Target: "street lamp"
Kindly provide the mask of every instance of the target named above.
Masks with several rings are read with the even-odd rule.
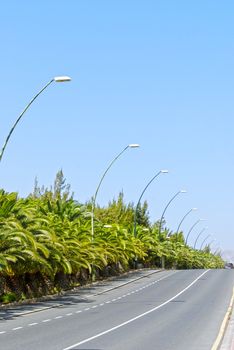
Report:
[[[201,235],[208,227],[206,227],[202,229],[197,236],[194,244],[194,248],[195,250],[196,246],[198,240]]]
[[[105,176],[115,161],[129,148],[137,148],[141,146],[138,144],[129,144],[113,159],[103,174],[100,180],[96,190],[93,199],[92,197],[92,201],[91,220],[91,238],[93,243],[94,235],[94,214],[96,202],[97,195],[101,185],[103,181]],[[94,271],[92,266],[91,278],[93,282],[95,279]]]
[[[213,254],[216,255],[220,255],[221,254],[221,250],[219,246],[218,249],[217,247]]]
[[[134,214],[134,236],[136,236],[136,222],[138,209],[140,205],[140,202],[146,190],[156,177],[157,178],[160,174],[164,174],[168,173],[168,170],[160,170],[148,183],[145,187],[141,194],[137,203],[136,208]]]
[[[211,237],[211,234],[210,234],[206,236],[202,243],[200,247],[200,251],[201,250],[206,240],[210,237]]]
[[[181,190],[177,192],[170,200],[166,206],[164,210],[160,219],[159,226],[159,237],[161,233],[161,231],[162,221],[164,217],[164,215],[167,209],[170,204],[178,195],[182,193],[186,193],[188,191],[184,190]]]
[[[209,248],[211,245],[212,244],[217,240],[215,239],[211,240],[207,245]]]
[[[92,199],[92,204],[91,221],[91,233],[92,239],[93,241],[94,233],[94,214],[96,202],[97,195],[101,185],[103,181],[105,176],[115,161],[129,148],[137,148],[141,145],[137,144],[129,144],[112,160],[110,164],[105,171],[100,180],[93,198]]]
[[[52,79],[36,94],[30,101],[24,109],[16,120],[7,137],[1,151],[0,156],[0,162],[1,162],[5,149],[10,138],[15,128],[23,116],[24,114],[30,106],[41,93],[53,82],[67,82],[71,80],[71,78],[67,76],[57,76]]]
[[[191,232],[193,229],[199,222],[204,221],[206,220],[205,219],[201,219],[197,220],[194,224],[194,226],[193,224],[189,231],[186,237],[186,239],[185,243],[187,246],[187,242]]]
[[[178,234],[179,232],[179,228],[180,230],[181,225],[187,216],[193,211],[197,210],[197,208],[191,208],[184,216],[180,222],[176,231]]]

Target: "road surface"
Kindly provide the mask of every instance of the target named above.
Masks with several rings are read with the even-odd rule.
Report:
[[[213,270],[155,271],[135,272],[134,281],[132,276],[103,283],[68,295],[58,300],[54,300],[44,304],[41,312],[39,303],[37,312],[29,312],[35,310],[35,304],[31,310],[24,306],[16,309],[0,312],[0,349],[9,350],[85,350],[145,350],[149,349],[162,350],[206,350],[211,349],[218,333],[231,299],[234,281],[234,270]]]

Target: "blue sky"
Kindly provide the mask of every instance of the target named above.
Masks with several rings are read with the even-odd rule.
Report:
[[[101,205],[105,205],[123,189],[126,201],[137,202],[141,192],[149,180],[161,169],[168,169],[170,173],[159,177],[151,184],[143,198],[148,201],[151,221],[158,219],[170,198],[179,190],[185,188],[188,192],[177,197],[168,209],[165,216],[168,228],[175,230],[184,214],[192,207],[198,207],[197,211],[190,214],[181,226],[186,234],[199,217],[207,220],[195,226],[190,238],[191,245],[202,228],[208,226],[202,237],[211,234],[213,249],[234,250],[233,200],[234,194],[233,175],[234,171],[233,104],[233,77],[234,32],[233,21],[234,5],[232,1],[202,1],[98,0],[42,1],[33,3],[15,0],[1,3],[1,96],[0,141],[2,145],[16,118],[29,101],[47,81],[58,75],[70,75],[72,79],[71,83],[53,84],[33,104],[13,134],[2,161],[0,175],[1,187],[8,191],[17,191],[24,197],[32,191],[36,175],[40,185],[51,186],[56,173],[61,167],[79,202],[88,200],[94,193],[100,177],[112,159],[129,143],[140,143],[140,149],[128,149],[111,169],[101,187],[97,200]]]

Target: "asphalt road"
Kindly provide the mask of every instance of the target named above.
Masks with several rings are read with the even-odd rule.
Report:
[[[172,350],[207,350],[211,348],[218,334],[222,322],[230,302],[234,283],[234,270],[188,270],[186,271],[164,271],[150,274],[144,277],[147,272],[139,272],[124,279],[119,279],[89,288],[83,289],[77,293],[71,293],[64,298],[37,305],[44,308],[53,304],[58,306],[36,312],[32,312],[16,317],[15,316],[21,312],[33,311],[37,306],[17,308],[6,312],[1,310],[0,331],[0,350],[67,350],[71,349],[108,350]],[[141,278],[126,284],[139,275]]]

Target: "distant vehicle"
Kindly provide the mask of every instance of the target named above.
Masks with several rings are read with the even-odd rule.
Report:
[[[234,264],[230,262],[229,263],[225,263],[225,269],[234,269]]]

